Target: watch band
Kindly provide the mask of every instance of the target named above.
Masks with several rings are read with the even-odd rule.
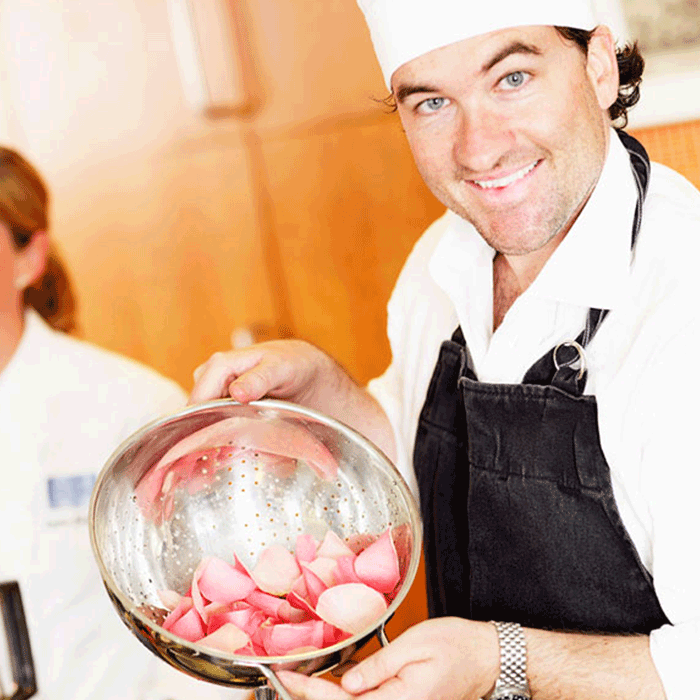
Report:
[[[514,697],[530,698],[529,688],[526,676],[526,665],[527,657],[524,633],[520,624],[512,622],[493,622],[498,633],[500,652],[500,673],[493,692],[489,695],[489,700]]]

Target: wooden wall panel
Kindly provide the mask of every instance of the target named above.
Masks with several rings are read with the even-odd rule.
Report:
[[[354,0],[324,0],[320,2],[296,0],[230,0],[238,9],[238,15],[246,26],[246,42],[240,47],[255,70],[253,91],[261,98],[261,105],[254,117],[255,126],[261,133],[273,130],[287,130],[296,125],[370,112],[374,109],[373,98],[383,98],[387,92],[375,57],[361,11]]]
[[[148,363],[190,388],[193,369],[215,351],[228,347],[232,328],[255,321],[274,323],[273,308],[263,256],[253,189],[249,177],[248,150],[242,145],[216,144],[216,148],[195,150],[180,146],[151,158],[122,161],[79,183],[80,209],[72,196],[57,186],[55,209],[63,234],[60,241],[69,261],[80,304],[80,324],[83,337]]]
[[[361,383],[382,372],[389,360],[385,307],[404,259],[424,227],[444,210],[428,191],[417,172],[396,116],[377,113],[368,118],[265,141],[263,146],[279,244],[296,333],[331,353]]]

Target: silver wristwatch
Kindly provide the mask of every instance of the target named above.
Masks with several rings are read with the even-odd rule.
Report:
[[[500,652],[500,674],[493,691],[486,700],[532,700],[526,677],[526,647],[524,634],[520,624],[511,622],[493,622],[498,633]]]

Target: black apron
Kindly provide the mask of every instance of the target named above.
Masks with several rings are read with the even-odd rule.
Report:
[[[583,394],[587,373],[578,361],[608,311],[590,309],[585,328],[574,343],[566,343],[547,353],[529,369],[520,385],[480,383],[475,376],[460,327],[442,346],[420,417],[414,453],[414,465],[420,492],[429,610],[431,616],[453,615],[473,619],[514,621],[533,628],[644,634],[668,622],[659,604],[653,585],[621,520],[612,492],[610,471],[599,442],[596,397]],[[618,132],[630,155],[638,191],[631,245],[636,241],[649,174],[649,160],[643,146],[627,134]]]

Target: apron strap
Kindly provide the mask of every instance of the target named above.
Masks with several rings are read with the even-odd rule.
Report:
[[[650,159],[643,145],[633,137],[622,130],[617,129],[616,132],[629,154],[637,193],[637,200],[635,208],[631,238],[631,250],[634,250],[641,224],[642,216],[642,209],[648,189],[650,170]],[[588,313],[585,330],[576,340],[584,349],[595,335],[610,310],[591,308]]]
[[[529,369],[522,382],[526,384],[550,384],[577,396],[583,395],[587,377],[584,351],[599,329],[609,312],[608,309],[591,308],[588,312],[585,327],[574,341],[565,342],[546,354]],[[641,224],[643,206],[648,188],[650,169],[649,156],[641,143],[622,130],[617,130],[618,135],[629,154],[635,185],[638,190],[631,235],[631,250],[634,250]]]

